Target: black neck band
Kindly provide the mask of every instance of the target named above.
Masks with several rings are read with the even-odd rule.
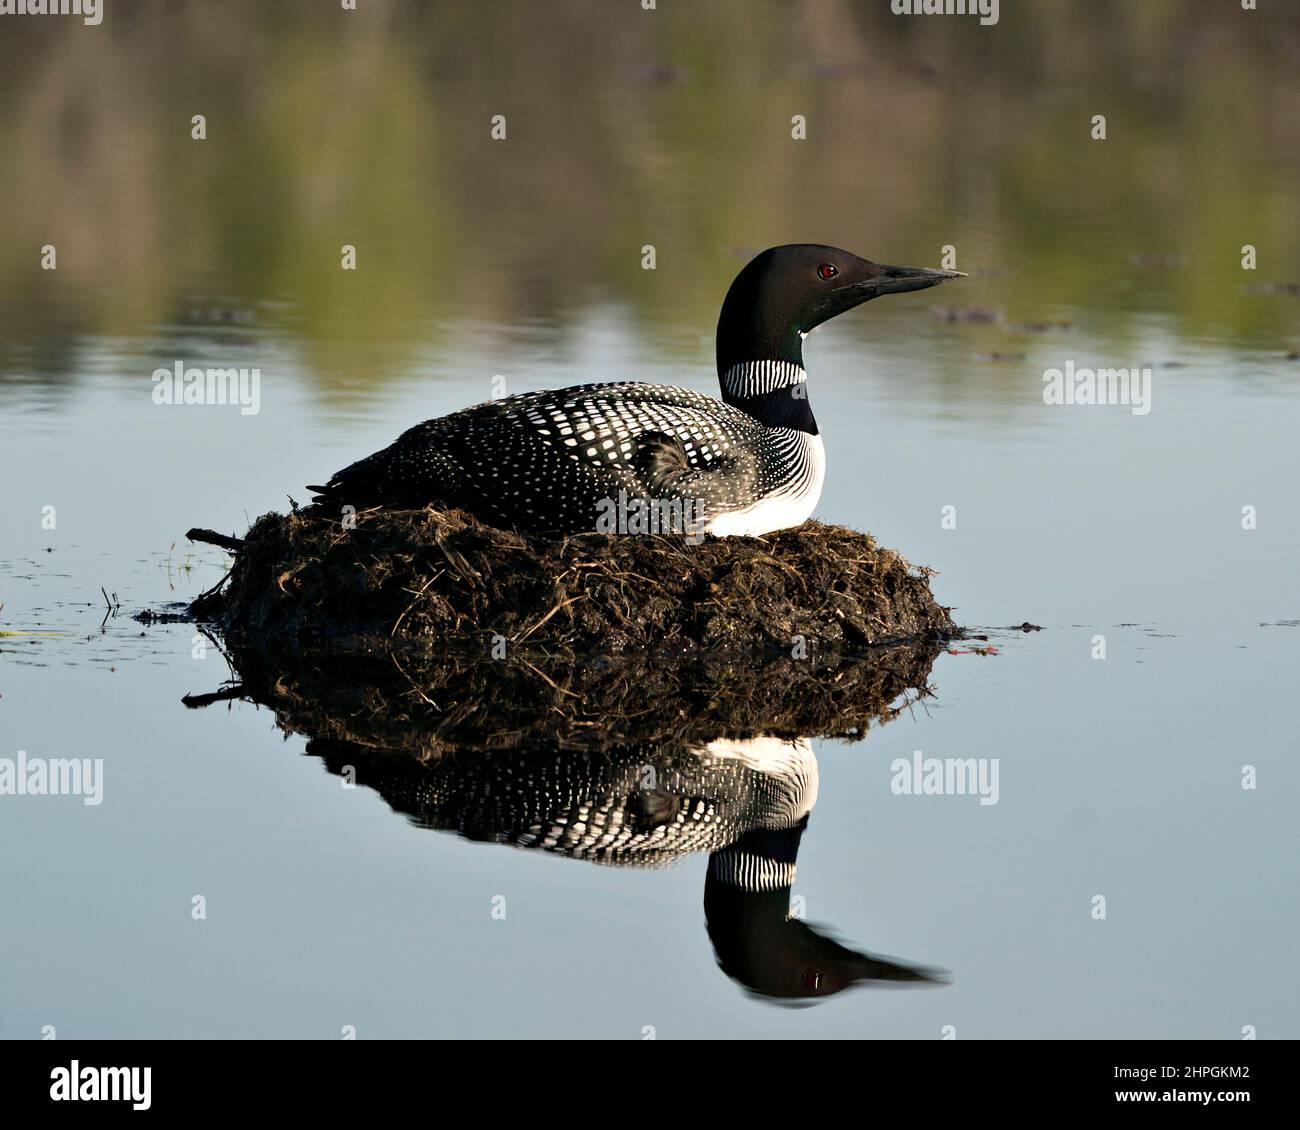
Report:
[[[806,394],[807,386],[805,382],[754,396],[741,398],[730,396],[724,390],[723,401],[747,413],[765,426],[789,428],[813,435],[820,434]]]

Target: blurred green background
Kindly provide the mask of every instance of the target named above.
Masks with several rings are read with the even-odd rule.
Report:
[[[1064,306],[1093,309],[1108,339],[1123,344],[1131,317],[1151,309],[1172,315],[1176,334],[1293,349],[1298,298],[1284,287],[1300,276],[1300,5],[1273,3],[1248,13],[1234,0],[1004,0],[996,27],[968,17],[894,17],[886,0],[667,0],[648,12],[636,1],[508,0],[487,4],[361,0],[355,13],[331,2],[107,0],[101,27],[64,17],[7,17],[0,28],[0,191],[6,204],[0,231],[1,372],[56,376],[74,363],[76,336],[139,334],[170,323],[247,318],[296,336],[307,371],[325,386],[357,370],[382,379],[458,324],[569,327],[589,307],[625,307],[632,332],[658,340],[660,351],[696,351],[733,273],[753,250],[782,241],[829,241],[886,261],[937,264],[944,243],[958,248],[957,266],[997,281],[996,301],[1009,321],[1031,321]],[[58,272],[40,271],[40,245],[57,245]],[[358,247],[359,271],[338,269],[342,244]],[[1240,270],[1241,246],[1259,247],[1259,271]],[[489,138],[491,115],[507,116],[507,140]],[[191,140],[191,115],[207,116],[207,141]],[[1095,113],[1107,115],[1108,140],[1089,138]],[[791,140],[792,115],[806,115],[808,140]],[[657,247],[658,270],[641,270],[642,245]]]

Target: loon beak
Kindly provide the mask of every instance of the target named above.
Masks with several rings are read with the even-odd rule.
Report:
[[[964,272],[915,267],[880,265],[884,273],[865,284],[874,289],[875,294],[900,293],[928,288],[949,280],[967,276]]]
[[[920,267],[894,266],[862,261],[861,273],[870,276],[847,282],[836,289],[826,292],[824,297],[812,310],[808,323],[800,328],[805,333],[825,321],[884,294],[901,293],[928,288],[952,279],[966,277],[964,272]]]

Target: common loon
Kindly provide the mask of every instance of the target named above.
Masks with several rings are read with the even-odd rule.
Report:
[[[464,508],[490,524],[541,533],[575,533],[597,529],[612,500],[630,498],[674,503],[695,529],[718,536],[757,535],[801,524],[810,516],[820,496],[825,472],[824,448],[807,396],[801,341],[815,326],[882,294],[919,290],[963,275],[957,271],[881,265],[828,245],[794,244],[765,249],[742,269],[727,293],[718,322],[716,352],[722,400],[686,388],[634,382],[593,384],[515,395],[421,423],[405,432],[392,445],[339,471],[323,486],[312,486],[315,509],[420,508],[432,504]]]

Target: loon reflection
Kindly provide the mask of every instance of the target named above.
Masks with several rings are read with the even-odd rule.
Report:
[[[933,970],[851,949],[790,912],[797,855],[818,795],[818,764],[808,734],[856,741],[927,695],[938,643],[800,660],[781,656],[666,658],[638,655],[587,661],[554,657],[490,663],[460,653],[396,654],[375,650],[283,649],[235,636],[222,649],[237,679],[217,692],[184,698],[191,708],[238,698],[270,707],[281,730],[307,736],[306,750],[333,772],[377,791],[391,807],[421,827],[451,831],[465,838],[618,867],[663,867],[695,854],[709,855],[703,905],[708,933],[720,968],[749,992],[768,1001],[795,1003],[830,996],[854,985],[933,983],[940,976]]]
[[[492,842],[615,866],[662,867],[694,852],[710,853],[703,901],[708,932],[722,971],[758,996],[789,1002],[832,995],[851,986],[875,982],[924,983],[938,979],[934,971],[850,949],[790,914],[798,848],[817,797],[818,769],[810,740],[766,738],[713,742],[698,747],[642,746],[594,753],[566,750],[478,750],[429,761],[406,757],[378,757],[349,741],[313,737],[306,748],[336,774],[355,773],[356,782],[376,789],[392,808],[422,827],[454,831],[470,840]]]

